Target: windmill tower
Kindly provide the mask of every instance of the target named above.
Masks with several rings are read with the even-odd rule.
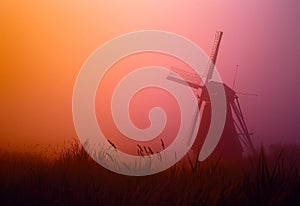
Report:
[[[251,135],[248,130],[238,99],[236,92],[224,83],[211,81],[213,74],[221,41],[223,35],[223,31],[217,31],[215,37],[212,51],[210,56],[211,62],[208,67],[208,71],[204,86],[203,86],[199,80],[199,76],[195,73],[188,72],[177,68],[171,68],[171,70],[181,76],[189,86],[197,89],[201,91],[201,94],[197,94],[198,98],[198,107],[194,117],[195,122],[200,110],[202,112],[199,129],[195,140],[189,153],[187,154],[193,165],[197,165],[199,153],[202,147],[210,126],[211,116],[211,106],[209,96],[206,88],[205,87],[208,83],[216,85],[221,83],[224,88],[226,99],[227,112],[226,116],[224,129],[219,142],[212,154],[210,158],[219,158],[230,161],[242,158],[243,152],[254,153],[256,152],[251,140]],[[167,79],[181,83],[182,80],[180,80],[171,75]]]

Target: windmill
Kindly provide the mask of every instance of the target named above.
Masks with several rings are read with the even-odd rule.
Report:
[[[243,157],[243,152],[251,153],[255,153],[255,149],[252,142],[250,133],[247,127],[241,108],[238,97],[236,92],[224,83],[215,82],[211,80],[214,72],[214,66],[216,63],[221,41],[223,35],[223,31],[216,31],[215,37],[210,57],[211,61],[208,67],[207,77],[204,85],[201,82],[200,78],[197,73],[188,72],[184,70],[176,68],[171,68],[171,71],[176,73],[181,76],[185,83],[201,92],[202,93],[197,94],[198,100],[198,107],[193,118],[195,123],[200,111],[202,111],[201,120],[196,138],[188,155],[189,159],[193,165],[197,165],[199,153],[202,147],[210,126],[211,114],[211,106],[209,96],[207,91],[205,85],[210,84],[222,84],[225,91],[227,112],[226,116],[224,129],[219,142],[212,154],[212,158],[220,158],[226,160],[235,160]],[[175,77],[171,74],[166,78],[179,83],[184,83],[181,79]]]

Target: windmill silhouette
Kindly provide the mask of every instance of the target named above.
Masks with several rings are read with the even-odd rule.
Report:
[[[255,149],[252,142],[251,137],[244,118],[236,92],[224,83],[212,81],[213,74],[221,41],[223,35],[223,31],[216,31],[214,42],[210,57],[211,61],[208,67],[208,71],[205,84],[201,83],[200,77],[195,73],[188,72],[184,70],[176,68],[171,68],[171,71],[180,75],[183,81],[170,73],[167,79],[180,83],[188,84],[191,87],[197,89],[197,91],[202,91],[197,94],[198,100],[198,107],[195,112],[194,119],[192,127],[195,127],[199,112],[202,111],[198,132],[195,140],[190,150],[187,155],[192,164],[193,165],[197,165],[199,158],[198,158],[208,132],[211,120],[211,104],[206,85],[210,84],[214,87],[224,86],[223,87],[225,91],[227,112],[223,131],[219,142],[209,158],[220,158],[224,160],[230,160],[230,161],[242,158],[244,152],[251,153],[255,153]],[[213,95],[218,95],[217,93]]]

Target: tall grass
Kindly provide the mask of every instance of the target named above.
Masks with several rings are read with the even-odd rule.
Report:
[[[142,177],[133,177],[116,174],[101,167],[91,159],[77,142],[72,142],[69,146],[53,159],[30,154],[19,154],[0,150],[0,205],[300,205],[300,182],[297,159],[292,160],[292,156],[286,158],[284,150],[267,155],[262,148],[257,157],[249,157],[239,161],[231,162],[226,162],[215,160],[209,160],[201,163],[192,169],[188,168],[189,163],[185,164],[183,160],[164,172],[154,175]]]

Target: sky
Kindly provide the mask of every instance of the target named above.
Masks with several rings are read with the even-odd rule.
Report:
[[[300,4],[298,0],[264,0],[241,1],[237,0],[220,1],[214,0],[191,1],[160,1],[156,0],[148,1],[133,0],[129,1],[114,0],[108,1],[72,1],[64,0],[42,1],[35,0],[21,1],[12,0],[0,2],[0,40],[1,54],[0,89],[1,93],[0,110],[1,121],[0,132],[0,146],[4,147],[10,144],[21,146],[27,144],[60,145],[76,136],[72,118],[72,94],[75,81],[83,63],[93,51],[104,43],[118,36],[129,32],[152,29],[173,32],[183,36],[193,41],[209,55],[216,31],[221,29],[224,33],[216,66],[224,82],[232,87],[238,65],[234,89],[239,92],[257,94],[257,97],[240,95],[240,100],[249,128],[254,134],[253,138],[256,145],[293,142],[299,142],[298,126],[300,121],[300,99],[299,90],[300,62],[298,57],[300,53],[300,27],[298,22]]]

